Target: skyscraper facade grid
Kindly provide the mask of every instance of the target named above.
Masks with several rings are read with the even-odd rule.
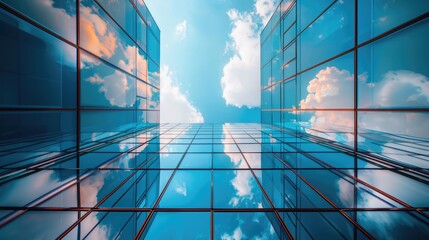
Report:
[[[429,204],[427,196],[428,184],[429,95],[427,91],[429,82],[429,69],[425,59],[429,52],[427,41],[429,37],[429,2],[423,1],[328,0],[324,1],[306,0],[283,0],[260,35],[261,49],[261,122],[297,138],[299,148],[293,150],[301,152],[301,157],[289,158],[296,162],[290,167],[298,167],[298,172],[312,172],[306,168],[315,168],[313,174],[302,175],[308,182],[315,181],[318,192],[339,190],[338,196],[325,195],[333,207],[355,209],[353,213],[348,214],[349,221],[361,227],[367,237],[401,239],[407,236],[414,238],[427,238],[428,219],[427,208]],[[323,236],[310,231],[319,224],[301,214],[288,214],[290,223],[296,226],[293,235],[297,238],[318,238]],[[330,173],[347,178],[335,183],[325,184]],[[343,152],[351,158],[349,162],[340,155],[326,153],[328,145],[331,150]],[[298,201],[290,203],[290,207],[305,208],[306,203]],[[329,221],[329,213],[312,213]],[[309,158],[322,164],[310,166],[305,161]],[[333,220],[331,225],[339,227],[339,223]],[[289,152],[289,146],[278,151]],[[351,186],[348,194],[344,184]],[[313,202],[315,208],[323,207]],[[359,233],[352,238],[360,238]],[[390,208],[396,211],[385,212]]]
[[[133,173],[129,170],[109,171],[105,168],[134,169],[139,163],[148,160],[147,152],[158,153],[159,145],[147,144],[145,139],[157,134],[147,130],[159,125],[160,81],[160,30],[143,1],[71,0],[25,0],[21,1],[1,0],[0,5],[0,206],[0,239],[52,239],[63,235],[67,238],[87,238],[98,223],[111,217],[85,218],[90,221],[97,221],[87,230],[80,225],[66,234],[68,228],[72,229],[73,224],[91,212],[81,209],[89,207],[108,207],[120,205],[127,199],[126,205],[130,207],[144,206],[140,198],[147,186],[159,184],[153,173],[138,174],[141,180],[139,193],[127,188],[102,205],[98,203]],[[145,218],[136,213],[116,231],[127,237],[132,233],[128,226]],[[49,211],[35,211],[43,207]],[[103,184],[104,179],[111,184]],[[105,235],[107,239],[115,235]]]

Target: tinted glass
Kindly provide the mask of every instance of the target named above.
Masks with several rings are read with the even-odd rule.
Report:
[[[0,106],[7,107],[30,107],[69,108],[76,107],[76,49],[18,18],[11,15],[3,10],[0,10],[0,32],[1,36],[0,41],[1,54],[0,59]]]

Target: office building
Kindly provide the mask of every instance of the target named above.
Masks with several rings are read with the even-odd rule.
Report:
[[[279,151],[300,176],[285,177],[286,181],[281,180],[278,184],[297,186],[303,190],[294,180],[309,181],[319,193],[315,195],[297,196],[284,202],[286,208],[313,209],[309,211],[286,214],[292,234],[299,239],[323,237],[325,227],[313,222],[327,222],[342,233],[328,239],[347,238],[361,239],[361,233],[347,236],[343,223],[352,224],[362,230],[366,237],[395,239],[412,238],[427,238],[427,229],[428,185],[429,91],[429,69],[425,59],[429,52],[427,41],[429,37],[429,2],[421,1],[329,0],[325,1],[307,0],[289,1],[283,0],[261,33],[261,94],[262,122],[282,131],[288,136],[298,137],[292,147],[288,145]],[[329,200],[329,205],[322,204],[316,198]],[[335,208],[335,212],[323,212],[325,208]],[[291,149],[302,153],[297,155],[288,153]],[[348,213],[344,208],[354,210]],[[319,162],[315,166],[312,161]]]
[[[428,152],[428,90],[428,70],[424,58],[428,53],[428,4],[422,1],[345,1],[282,1],[261,35],[262,81],[262,124],[159,124],[160,75],[159,71],[160,31],[142,0],[19,0],[0,0],[0,73],[0,239],[400,239],[426,239],[429,235],[429,193],[427,172]]]
[[[0,202],[0,239],[53,239],[63,234],[70,238],[94,238],[93,226],[82,224],[65,235],[66,230],[89,212],[85,208],[122,206],[133,207],[145,207],[157,194],[157,188],[148,187],[160,185],[156,171],[138,172],[127,170],[134,168],[158,152],[160,144],[148,144],[146,139],[155,138],[157,130],[147,130],[159,124],[160,82],[160,30],[143,1],[73,0],[0,0]],[[145,220],[144,214],[137,212],[126,216],[129,221],[109,232],[118,231],[123,227],[122,236],[127,239],[137,229],[132,225]],[[132,176],[135,183],[101,204],[102,200],[126,178]],[[101,212],[95,213],[85,219],[95,226],[107,219],[125,217],[113,214],[106,215]],[[62,211],[66,208],[75,209],[72,211]],[[109,239],[115,235],[104,235]],[[106,169],[120,169],[115,171]]]

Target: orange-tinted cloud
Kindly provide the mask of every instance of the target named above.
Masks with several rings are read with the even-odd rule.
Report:
[[[80,17],[81,45],[87,50],[100,57],[105,57],[109,58],[113,56],[117,47],[117,41],[116,37],[114,33],[108,30],[108,24],[94,12],[95,10],[91,8],[81,6],[80,11]]]

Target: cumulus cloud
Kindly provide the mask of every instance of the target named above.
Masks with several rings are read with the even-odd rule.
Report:
[[[420,106],[429,106],[429,81],[427,77],[419,73],[405,70],[393,70],[385,73],[379,81],[370,81],[367,72],[363,73],[358,76],[361,107]],[[334,66],[330,66],[320,70],[310,82],[307,87],[307,95],[300,102],[300,107],[305,109],[341,107],[348,108],[352,108],[353,104],[353,99],[350,95],[353,89],[353,74],[346,70],[341,70]],[[326,138],[334,140],[343,140],[350,143],[353,139],[353,135],[349,134],[340,134],[334,132],[351,132],[354,125],[353,113],[348,112],[318,111],[312,114],[308,123],[301,123],[308,133],[319,135]],[[372,114],[365,114],[361,115],[359,120],[361,129],[369,129],[378,131],[398,133],[407,134],[414,136],[423,136],[421,128],[413,126],[421,126],[427,123],[423,116],[415,113],[407,113],[400,117],[394,113],[386,113],[379,117]],[[316,129],[322,132],[314,132],[310,129]],[[403,126],[410,126],[404,130]]]
[[[429,106],[429,79],[424,75],[410,71],[404,70],[399,70],[397,71],[388,71],[383,77],[382,81],[376,85],[369,85],[375,87],[374,97],[376,99],[372,100],[380,106],[402,106],[406,105],[415,106]]]
[[[401,196],[413,196],[414,199],[419,199],[419,195],[416,196],[416,192],[415,188],[410,188],[409,181],[403,181],[403,178],[399,175],[395,173],[387,171],[373,171],[372,170],[359,172],[359,178],[383,191],[398,197],[399,192],[402,192]],[[377,233],[379,233],[379,236],[384,236],[399,228],[406,226],[411,227],[415,224],[407,218],[405,218],[401,215],[386,211],[376,212],[378,211],[364,211],[359,216],[360,220],[364,227]],[[380,198],[379,193],[367,188],[365,190],[358,191],[359,195],[357,196],[359,208],[371,208],[390,207],[401,206],[398,204],[392,204]],[[338,196],[340,200],[344,205],[349,206],[353,204],[354,198],[354,189],[353,184],[341,178],[338,182]],[[425,191],[417,190],[417,192],[424,194]],[[350,174],[353,175],[352,171]]]
[[[49,26],[54,26],[54,30],[59,32],[63,36],[70,40],[74,41],[76,36],[75,35],[75,28],[72,26],[75,26],[76,16],[73,14],[66,13],[66,9],[54,6],[54,0],[28,0],[26,1],[21,1],[23,6],[24,6],[28,9],[31,9],[31,14],[36,16],[39,21]],[[70,26],[70,28],[64,27],[66,26]]]
[[[243,233],[240,226],[238,227],[237,227],[231,235],[227,233],[224,233],[221,237],[222,240],[240,240],[246,238],[246,237]]]
[[[265,25],[269,20],[276,7],[273,0],[256,0],[255,3],[255,7],[257,14],[261,17],[262,21],[262,24]]]
[[[186,38],[187,30],[187,22],[188,21],[184,20],[182,22],[176,25],[176,35],[180,38],[178,39],[182,40]]]
[[[334,66],[321,69],[309,83],[307,87],[307,94],[305,98],[300,101],[300,107],[303,109],[329,108],[336,107],[336,109],[340,103],[344,108],[353,108],[353,98],[349,96],[353,89],[353,74],[346,70],[341,70]],[[301,123],[301,127],[308,133],[329,139],[338,141],[351,143],[354,138],[351,132],[353,132],[354,122],[353,114],[349,112],[318,111],[312,114],[308,122]],[[349,132],[347,133],[337,133],[339,132]]]
[[[187,190],[186,183],[184,182],[180,182],[180,184],[179,182],[175,188],[175,191],[180,194],[186,197],[187,195]]]
[[[240,201],[247,199],[253,199],[253,191],[252,193],[253,187],[251,181],[253,177],[250,171],[244,170],[237,170],[233,173],[235,173],[235,177],[231,181],[232,185],[236,191],[236,195],[230,199],[229,204],[233,207],[237,206]],[[231,162],[238,168],[246,168],[247,165],[241,154],[235,154],[231,153],[236,146],[233,144],[228,144],[228,138],[225,137],[229,135],[227,128],[228,124],[223,124],[223,137],[222,141],[224,148],[224,153],[229,157]]]
[[[117,47],[117,41],[116,37],[114,33],[108,30],[108,24],[97,14],[92,11],[97,11],[92,8],[81,6],[80,11],[80,26],[82,33],[80,36],[82,46],[96,55],[101,57],[105,57],[109,58],[113,56]]]
[[[204,118],[200,111],[192,104],[184,93],[182,93],[178,85],[174,81],[174,76],[168,65],[163,65],[161,68],[161,90],[161,122],[171,122],[194,123],[204,123]]]
[[[361,100],[362,107],[370,107],[372,104],[376,107],[403,106],[425,106],[429,105],[429,79],[425,75],[406,70],[393,70],[385,73],[380,81],[369,81],[368,73],[364,72],[358,76],[359,84],[359,90],[362,95]],[[306,97],[300,101],[301,108],[311,109],[312,108],[327,108],[341,105],[346,108],[353,106],[353,98],[349,96],[353,88],[353,74],[345,70],[341,70],[334,66],[320,70],[308,84]],[[368,102],[368,98],[372,100],[372,103]]]
[[[121,71],[115,70],[114,74],[105,77],[101,77],[97,74],[93,75],[85,80],[91,83],[100,85],[99,91],[104,93],[106,98],[112,106],[124,107],[132,105],[135,101],[135,95],[127,94],[127,92],[131,92],[135,90],[135,86],[128,82],[133,80],[132,79],[128,79],[127,75]]]
[[[250,108],[260,106],[260,67],[259,34],[262,27],[275,9],[273,1],[263,0],[256,0],[254,10],[250,12],[241,12],[235,9],[231,9],[227,13],[232,25],[232,30],[229,36],[231,41],[227,43],[227,49],[231,50],[233,54],[223,69],[223,75],[221,79],[221,84],[223,92],[223,97],[228,105],[239,107],[246,106]]]
[[[345,107],[353,107],[353,98],[349,96],[353,91],[353,75],[349,71],[345,70],[340,70],[334,66],[332,67],[327,67],[319,71],[316,75],[309,83],[307,87],[307,94],[306,98],[301,100],[300,103],[301,108],[305,109],[314,108],[328,108],[334,106],[342,105]],[[342,100],[338,102],[338,97],[344,97],[345,98],[339,98]]]
[[[28,199],[34,200],[42,193],[50,192],[63,184],[65,181],[58,178],[58,173],[52,170],[44,170],[28,176],[18,181],[11,181],[12,187],[6,188],[5,197],[1,200],[2,205],[9,205],[14,206],[18,204],[27,205],[30,201],[27,202]],[[60,214],[45,218],[41,220],[37,218],[35,221],[27,221],[27,226],[26,231],[9,231],[6,233],[2,232],[3,236],[11,236],[5,238],[27,238],[31,235],[34,239],[47,239],[53,229],[61,229],[68,224],[70,225],[76,221],[76,215],[72,214],[62,215]],[[105,225],[99,224],[100,220],[94,212],[88,216],[80,225],[83,232],[93,231],[91,233],[94,239],[109,239],[110,229]],[[82,193],[82,200],[88,202],[92,206],[97,203],[97,193],[104,184],[104,180],[100,177],[96,177],[91,180],[85,182],[81,189]],[[79,194],[76,190],[77,186],[61,191],[61,197],[65,199],[76,199],[76,195]],[[37,189],[37,191],[26,191],[26,194],[22,195],[22,189]],[[50,225],[52,229],[41,230],[42,226]]]

